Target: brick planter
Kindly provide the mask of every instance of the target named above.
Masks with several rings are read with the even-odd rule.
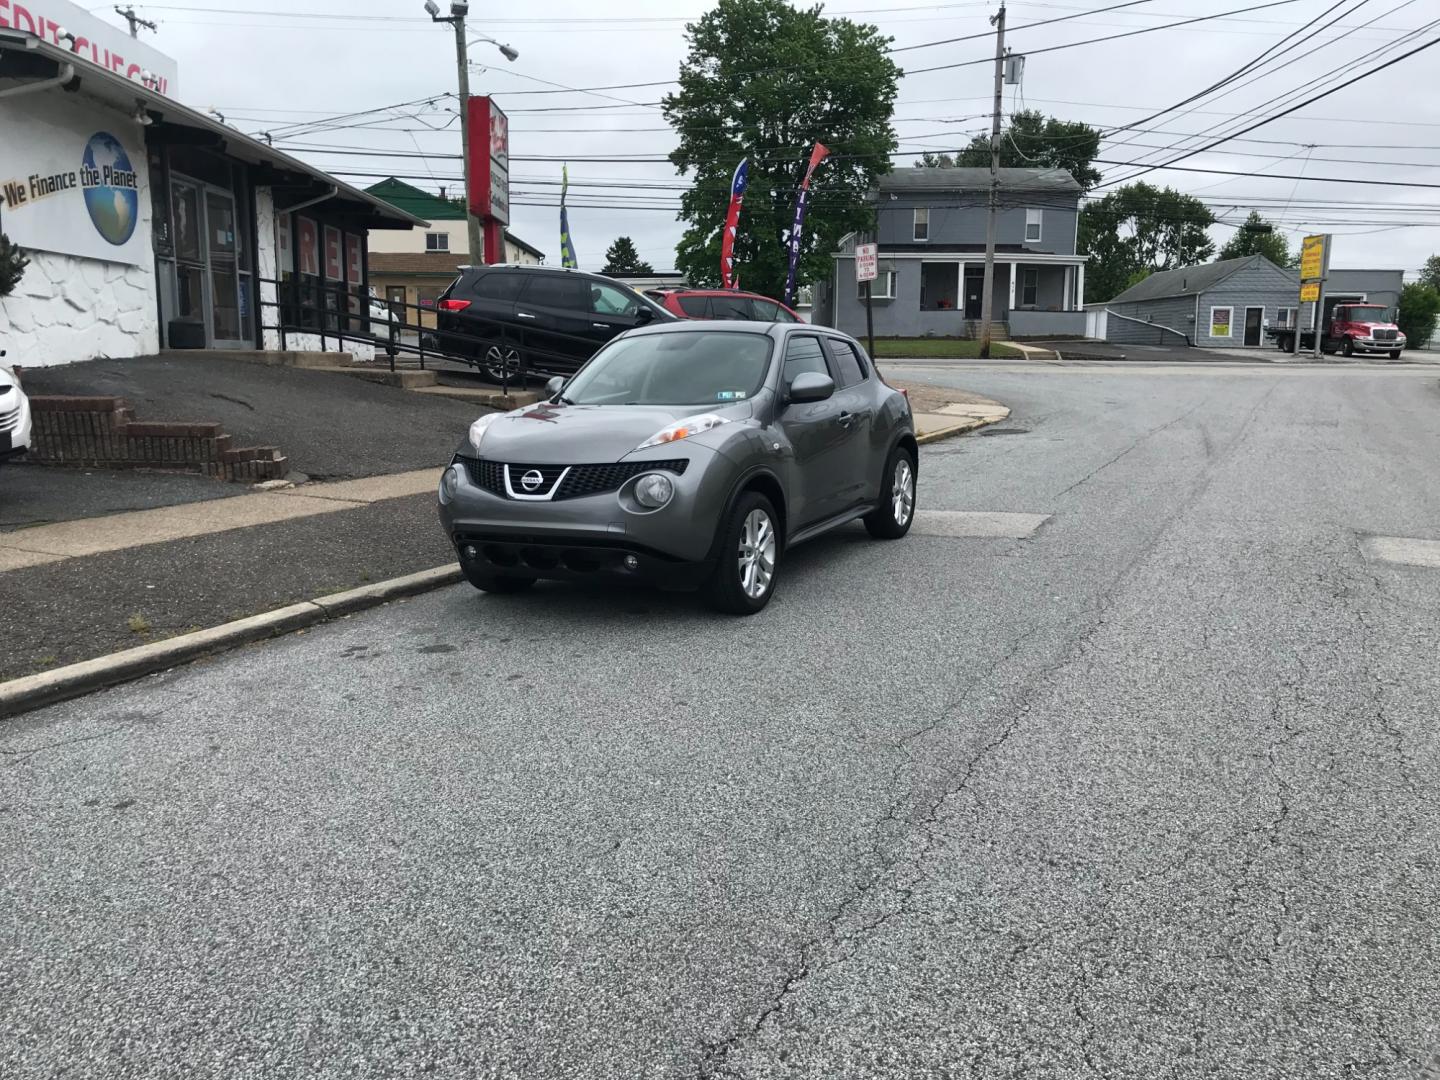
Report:
[[[232,437],[224,433],[218,423],[138,422],[123,398],[107,396],[36,396],[30,398],[33,419],[32,460],[51,465],[114,468],[146,468],[200,473],[231,481],[253,482],[284,477],[289,462],[276,447],[232,447]]]

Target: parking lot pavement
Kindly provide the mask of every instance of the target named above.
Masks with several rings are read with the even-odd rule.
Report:
[[[141,421],[219,421],[238,446],[275,445],[288,457],[291,469],[314,479],[360,477],[428,467],[447,461],[482,408],[446,398],[415,394],[353,378],[300,369],[265,366],[197,355],[180,359],[149,357],[98,361],[25,371],[24,386],[29,394],[101,394],[125,397]]]
[[[1440,692],[1440,570],[1371,558],[1362,537],[1438,539],[1440,418],[1435,390],[1397,372],[1153,373],[1096,369],[966,371],[964,386],[1013,405],[1008,423],[921,452],[920,507],[996,515],[990,537],[918,534],[886,545],[851,529],[792,552],[771,606],[754,619],[715,619],[688,597],[543,585],[527,596],[483,596],[463,585],[0,724],[0,909],[13,914],[0,945],[0,1076],[23,1078],[413,1075],[571,1078],[820,1077],[1401,1077],[1440,1052],[1440,741],[1432,717]]]
[[[231,484],[203,476],[134,470],[72,469],[29,464],[7,464],[0,468],[0,533],[64,521],[247,494],[250,489],[244,484]]]

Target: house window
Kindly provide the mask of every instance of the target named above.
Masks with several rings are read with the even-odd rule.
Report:
[[[1022,294],[1021,301],[1022,307],[1035,307],[1038,302],[1038,267],[1026,267],[1022,269],[1021,288]]]
[[[1294,329],[1296,321],[1296,309],[1293,307],[1282,307],[1277,309],[1275,326],[1281,328]]]
[[[1210,331],[1209,336],[1213,338],[1232,338],[1233,307],[1211,307],[1210,312]]]
[[[1037,242],[1041,240],[1042,232],[1043,211],[1039,209],[1026,209],[1025,238],[1026,242]]]
[[[876,278],[870,283],[872,299],[895,299],[895,292],[896,272],[892,270],[880,269]],[[864,283],[857,283],[857,297],[863,300],[865,295]]]
[[[426,253],[449,253],[449,234],[445,232],[430,232],[425,234]]]
[[[918,208],[914,210],[913,237],[915,241],[928,241],[928,208]]]

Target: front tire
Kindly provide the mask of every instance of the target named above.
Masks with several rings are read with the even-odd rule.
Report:
[[[1349,358],[1354,356],[1354,348],[1352,340],[1347,337],[1342,342],[1341,351],[1344,357]]]
[[[500,594],[512,594],[522,592],[534,586],[536,581],[535,577],[497,574],[476,567],[462,560],[461,565],[462,572],[469,583],[478,590],[489,593]]]
[[[781,547],[776,512],[770,500],[757,491],[747,491],[738,498],[721,524],[718,540],[719,558],[706,590],[708,600],[715,609],[729,614],[752,615],[765,608],[773,594]]]
[[[862,520],[871,536],[878,539],[899,539],[907,534],[913,522],[916,500],[916,476],[915,463],[910,451],[902,446],[895,446],[887,460],[879,507]]]
[[[1388,353],[1390,359],[1394,360],[1398,360],[1401,358],[1402,352],[1401,350],[1393,350]]]

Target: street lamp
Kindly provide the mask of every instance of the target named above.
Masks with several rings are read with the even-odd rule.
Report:
[[[470,207],[468,195],[468,185],[470,174],[470,131],[468,107],[469,89],[467,43],[465,28],[465,20],[469,6],[467,0],[452,0],[449,16],[442,16],[436,0],[425,0],[424,9],[435,23],[450,23],[455,30],[462,141],[462,156],[465,180],[464,197],[470,260],[484,263],[480,223]],[[518,57],[518,51],[491,38],[482,36],[480,40],[496,45],[505,58],[513,63]]]

